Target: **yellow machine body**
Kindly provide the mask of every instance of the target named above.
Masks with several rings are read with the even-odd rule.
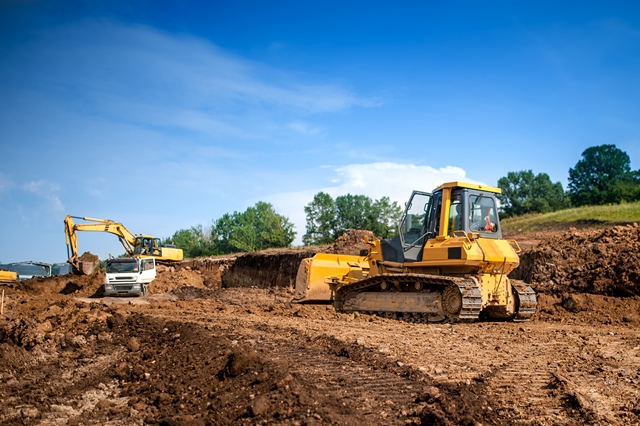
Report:
[[[414,191],[400,220],[398,237],[386,240],[370,239],[368,255],[363,257],[319,253],[312,258],[304,259],[298,272],[294,302],[308,302],[321,300],[332,301],[337,310],[346,312],[359,311],[422,322],[446,320],[473,321],[482,313],[494,318],[527,321],[535,312],[537,302],[534,291],[527,284],[509,279],[508,274],[519,265],[519,247],[516,242],[503,239],[499,225],[496,195],[501,189],[481,185],[458,182],[452,182],[440,186],[431,193]]]
[[[12,283],[17,281],[17,273],[13,271],[1,270],[0,271],[0,283]]]

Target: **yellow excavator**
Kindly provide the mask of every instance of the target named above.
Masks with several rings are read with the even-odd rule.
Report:
[[[85,259],[78,254],[77,231],[107,232],[117,236],[129,256],[142,258],[153,257],[158,261],[175,262],[183,260],[183,250],[177,248],[173,245],[161,244],[160,239],[149,235],[132,233],[122,224],[109,220],[67,215],[64,220],[68,259],[75,273],[79,274],[88,275],[94,271],[98,263],[97,259]],[[80,219],[87,223],[75,224],[74,219]]]
[[[399,235],[391,239],[368,238],[369,249],[367,256],[358,256],[318,253],[312,258],[303,259],[298,271],[294,301],[300,303],[330,301],[338,312],[359,312],[420,323],[437,322],[471,322],[482,317],[504,320],[528,321],[536,311],[537,303],[536,294],[529,284],[508,278],[508,274],[519,265],[520,248],[516,241],[503,239],[498,216],[496,195],[502,191],[498,188],[461,182],[450,182],[439,186],[431,193],[414,191],[407,203],[399,224]]]

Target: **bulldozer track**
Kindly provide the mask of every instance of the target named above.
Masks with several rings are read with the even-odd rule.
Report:
[[[521,281],[512,280],[512,286],[517,292],[519,300],[519,307],[515,317],[514,318],[514,322],[522,322],[529,321],[536,311],[537,305],[536,294],[532,287],[528,284]]]
[[[483,383],[491,408],[507,424],[530,425],[568,425],[583,424],[595,419],[593,424],[635,424],[624,405],[637,399],[638,389],[631,378],[640,364],[634,357],[618,361],[631,376],[613,376],[597,371],[585,375],[583,366],[597,358],[613,360],[623,340],[633,347],[638,337],[632,332],[621,341],[615,333],[604,333],[598,328],[589,329],[533,323],[526,328],[515,323],[478,323],[469,325],[441,324],[426,325],[377,320],[349,322],[349,317],[341,316],[338,320],[291,317],[235,316],[233,322],[202,311],[171,312],[169,317],[158,311],[153,311],[152,315],[180,321],[190,321],[208,325],[213,332],[243,341],[251,340],[272,359],[285,364],[300,378],[309,378],[320,391],[334,393],[337,399],[380,423],[380,413],[389,410],[396,413],[412,403],[424,382],[384,369],[378,369],[368,360],[340,356],[328,349],[327,343],[318,344],[314,341],[321,336],[332,336],[340,342],[357,342],[358,347],[378,353],[389,362],[401,361],[430,381],[443,384]],[[620,401],[609,398],[607,392],[612,386],[627,395]],[[572,402],[577,392],[582,396],[587,409],[576,409]],[[402,423],[399,418],[386,417],[389,425]],[[558,371],[566,379],[566,383],[558,380]],[[613,346],[602,346],[609,340],[615,341]],[[619,423],[620,418],[632,419]],[[483,340],[487,336],[494,336],[488,341]]]
[[[279,330],[265,324],[256,324],[254,336],[248,336],[245,332],[239,333],[234,330],[238,324],[216,324],[215,329],[223,332],[230,339],[245,340],[249,337],[255,337],[256,346],[273,361],[288,366],[289,371],[303,380],[313,377],[315,386],[324,393],[333,394],[345,404],[354,407],[366,416],[371,415],[372,424],[406,424],[407,416],[400,416],[396,413],[406,412],[408,416],[412,414],[409,407],[416,398],[420,384],[411,379],[387,370],[378,369],[364,361],[354,361],[347,357],[330,353],[325,346],[308,342],[308,337],[304,331],[290,328]],[[180,321],[185,321],[211,326],[211,318],[205,317],[199,312],[182,312],[178,315],[170,318],[155,313],[151,316]],[[277,337],[286,334],[290,337],[286,339]],[[385,422],[381,423],[381,415]]]
[[[338,356],[320,352],[308,347],[300,349],[289,342],[281,341],[263,342],[263,347],[272,353],[272,359],[291,366],[290,371],[300,377],[305,377],[310,375],[323,377],[325,380],[315,385],[323,392],[335,395],[344,402],[349,402],[359,408],[365,413],[375,414],[378,422],[380,413],[391,407],[397,412],[410,405],[415,399],[417,395],[415,382],[384,370],[376,370],[365,363],[357,362]],[[388,424],[404,424],[404,420],[388,418]]]
[[[422,323],[447,321],[452,322],[473,322],[478,318],[482,309],[482,298],[479,286],[475,279],[423,274],[383,274],[361,280],[355,283],[344,285],[336,293],[336,300],[334,305],[338,311],[356,311],[414,322]],[[385,286],[392,291],[374,291],[378,294],[389,294],[390,298],[399,293],[406,294],[411,294],[418,298],[427,294],[435,296],[434,305],[438,306],[438,311],[420,311],[412,312],[409,307],[408,310],[380,309],[369,310],[351,309],[346,306],[349,296],[364,293],[369,289]]]

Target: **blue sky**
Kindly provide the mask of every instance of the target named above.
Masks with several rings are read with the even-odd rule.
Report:
[[[402,204],[412,189],[430,190],[447,180],[465,180],[493,185],[510,171],[533,169],[567,185],[568,171],[587,147],[608,143],[628,152],[634,169],[640,168],[640,8],[636,2],[597,1],[535,2],[485,1],[418,2],[162,1],[4,1],[0,3],[0,218],[4,243],[0,248],[0,262],[32,260],[56,263],[67,259],[62,222],[66,214],[111,219],[124,223],[132,232],[167,237],[177,230],[200,224],[206,226],[227,212],[242,211],[259,201],[267,201],[296,224],[297,244],[305,231],[304,207],[317,192],[364,194],[376,199],[386,195]],[[105,256],[124,251],[114,235],[81,233],[79,249]]]

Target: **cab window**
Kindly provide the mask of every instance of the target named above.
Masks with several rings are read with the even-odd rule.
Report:
[[[498,219],[495,201],[492,197],[477,195],[472,195],[469,197],[470,215],[469,222],[470,231],[478,232],[485,232],[494,233],[498,231]]]
[[[451,199],[451,203],[449,211],[449,231],[455,231],[462,230],[464,226],[463,217],[463,199],[462,194],[453,194]]]

